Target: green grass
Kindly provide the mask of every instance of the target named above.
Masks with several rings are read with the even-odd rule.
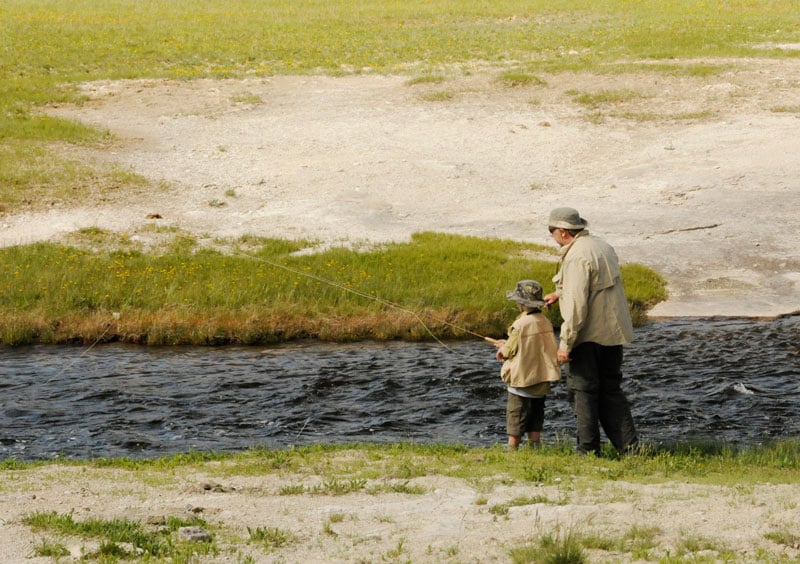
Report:
[[[248,527],[248,533],[250,542],[254,543],[261,544],[267,552],[278,549],[297,542],[297,537],[289,531],[274,527],[260,527],[252,528]]]
[[[502,447],[468,447],[456,444],[326,444],[277,450],[256,447],[237,454],[195,452],[154,459],[103,458],[86,461],[57,460],[59,464],[122,469],[134,472],[171,472],[180,468],[213,468],[220,475],[258,476],[267,473],[298,473],[322,478],[321,486],[298,484],[284,486],[274,495],[335,495],[343,490],[354,492],[376,487],[373,483],[438,475],[464,479],[476,485],[485,479],[503,479],[541,485],[564,484],[575,477],[588,483],[605,484],[612,482],[653,483],[672,481],[733,486],[796,483],[800,477],[800,440],[788,440],[747,448],[735,449],[722,444],[692,443],[645,447],[639,456],[620,456],[610,450],[597,457],[574,455],[571,441],[563,440],[541,448],[510,451]],[[23,462],[7,459],[0,463],[0,469],[19,471],[48,464],[48,462]],[[532,496],[520,499],[526,504],[530,501],[546,503],[545,499]],[[647,529],[631,531],[630,537],[648,536]],[[534,474],[530,471],[533,466],[542,470]],[[408,494],[422,493],[415,489]]]
[[[81,247],[44,243],[0,249],[0,344],[124,341],[153,344],[256,344],[312,337],[326,340],[472,338],[481,335],[503,335],[516,313],[504,296],[522,278],[535,278],[550,290],[557,263],[526,258],[524,253],[548,248],[507,240],[475,238],[426,232],[415,234],[410,242],[365,249],[333,248],[317,253],[297,253],[313,247],[313,242],[246,238],[233,242],[230,253],[198,247],[197,239],[177,233],[161,252],[142,252],[130,241],[96,228],[79,232]],[[626,265],[623,274],[633,310],[643,312],[666,296],[664,279],[639,265]]]
[[[516,70],[509,70],[501,73],[498,78],[500,82],[509,87],[528,86],[546,86],[547,82],[543,79],[533,74],[527,72]]]
[[[70,536],[86,539],[95,539],[102,542],[96,553],[87,556],[92,559],[115,561],[140,556],[174,559],[180,561],[198,552],[198,543],[188,543],[177,540],[173,534],[182,526],[199,526],[208,527],[204,520],[195,518],[189,520],[175,517],[167,519],[165,525],[166,533],[156,530],[149,530],[141,522],[124,519],[101,519],[93,518],[81,521],[75,520],[71,514],[61,514],[54,511],[49,512],[34,512],[23,517],[22,523],[37,531],[44,531],[62,536]],[[45,540],[36,550],[38,556],[65,556],[63,548]],[[199,550],[200,554],[213,552],[213,542]]]
[[[564,533],[559,530],[555,533],[545,534],[536,544],[529,544],[514,548],[510,551],[511,561],[515,564],[582,564],[588,561],[582,545],[580,535],[572,531]]]
[[[700,76],[716,73],[719,64],[699,63],[675,64],[677,59],[752,57],[797,57],[798,51],[758,48],[758,44],[800,41],[800,14],[793,0],[744,1],[648,0],[632,3],[624,0],[549,2],[542,0],[461,1],[456,5],[447,0],[421,2],[362,0],[265,0],[198,1],[114,0],[18,0],[0,4],[0,169],[7,178],[0,179],[0,209],[16,210],[23,199],[40,200],[36,177],[45,178],[54,159],[41,156],[59,153],[52,142],[95,143],[103,134],[72,122],[43,115],[37,108],[47,104],[83,101],[76,87],[82,82],[106,79],[165,78],[182,79],[266,76],[277,74],[322,73],[334,75],[371,72],[431,75],[447,67],[468,72],[476,64],[489,65],[518,74],[510,82],[534,80],[532,73],[574,71],[614,72],[614,65],[636,65],[638,61],[667,61],[665,68]],[[97,176],[89,170],[71,170],[67,184],[78,185]],[[256,99],[244,93],[239,103],[257,103]],[[68,200],[71,194],[67,189],[58,198]]]
[[[423,93],[420,97],[423,100],[429,102],[445,102],[453,99],[455,95],[451,92],[446,90],[442,90],[440,91],[436,91]]]
[[[602,106],[619,104],[644,97],[644,95],[629,89],[622,89],[618,90],[602,90],[595,92],[568,92],[568,94],[572,94],[575,102],[591,109],[596,109]]]
[[[56,205],[72,205],[106,200],[115,196],[147,189],[152,192],[157,192],[161,186],[115,166],[105,165],[95,165],[59,155],[58,145],[29,139],[0,139],[0,213],[40,209]],[[97,139],[97,143],[103,142],[90,131],[88,137]]]

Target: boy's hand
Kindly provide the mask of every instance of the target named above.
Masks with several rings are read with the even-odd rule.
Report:
[[[498,348],[502,347],[505,344],[506,340],[504,339],[495,339],[488,337],[484,337],[484,340],[488,342]]]

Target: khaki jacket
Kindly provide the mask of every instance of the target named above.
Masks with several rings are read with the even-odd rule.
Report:
[[[514,322],[508,330],[509,337],[504,346],[500,348],[500,352],[506,359],[501,368],[501,378],[507,384],[515,388],[525,388],[545,382],[552,382],[560,380],[561,374],[556,355],[557,347],[552,325],[548,319],[540,313],[523,313]]]
[[[613,248],[603,240],[593,236],[584,230],[578,234],[570,244],[562,248],[562,261],[558,274],[552,279],[556,286],[563,323],[561,328],[559,349],[569,352],[581,342],[592,342],[606,346],[620,345],[633,340],[632,322],[621,278],[618,258]]]

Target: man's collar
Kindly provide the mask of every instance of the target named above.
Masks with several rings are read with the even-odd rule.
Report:
[[[585,229],[578,232],[569,243],[561,248],[560,252],[562,260],[566,255],[571,248],[578,239],[584,236],[588,236],[588,230]]]

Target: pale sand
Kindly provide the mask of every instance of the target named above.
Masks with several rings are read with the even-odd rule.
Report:
[[[666,554],[702,557],[733,554],[738,562],[777,561],[779,555],[798,558],[798,546],[787,546],[764,537],[770,533],[797,536],[799,485],[736,485],[720,486],[671,481],[649,484],[635,484],[611,479],[592,482],[569,475],[549,476],[546,484],[510,480],[501,476],[475,482],[436,475],[391,482],[425,489],[422,494],[370,493],[281,495],[281,487],[301,485],[311,489],[331,479],[308,468],[306,475],[268,469],[259,475],[234,475],[212,463],[201,473],[185,469],[136,472],[108,469],[51,466],[21,471],[2,471],[0,486],[0,562],[24,562],[45,539],[65,545],[75,557],[98,548],[94,541],[34,531],[19,522],[25,514],[53,511],[71,515],[75,521],[120,518],[146,523],[165,517],[202,517],[214,534],[220,553],[215,557],[200,557],[199,562],[242,562],[248,554],[257,562],[453,562],[509,562],[509,550],[551,535],[562,538],[571,532],[581,536],[620,542],[631,535],[650,540],[646,558],[631,549],[632,539],[626,549],[586,550],[591,562],[655,562]],[[277,528],[294,536],[297,541],[270,553],[257,544],[247,544],[248,529]],[[497,506],[530,497],[532,504],[510,507],[507,516],[497,513]],[[367,481],[366,489],[388,484],[384,481]],[[478,459],[464,463],[480,464]]]

